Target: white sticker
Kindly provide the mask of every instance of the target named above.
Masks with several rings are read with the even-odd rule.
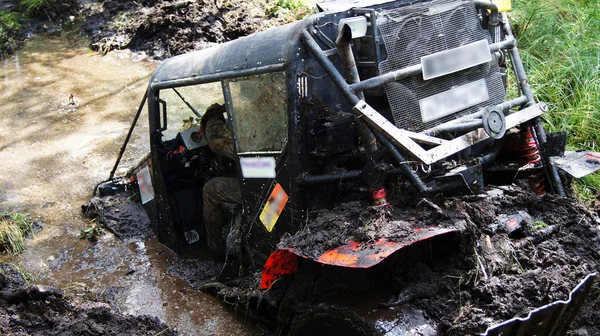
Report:
[[[489,100],[488,89],[485,78],[457,87],[420,100],[420,105],[422,120],[425,123],[435,120]]]
[[[148,167],[144,167],[144,168],[140,170],[137,174],[137,178],[142,204],[145,204],[150,201],[154,199],[154,193],[151,179]]]
[[[276,178],[276,162],[274,157],[240,157],[240,164],[243,178]]]

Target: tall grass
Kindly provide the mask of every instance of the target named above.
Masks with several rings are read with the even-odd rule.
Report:
[[[14,254],[18,253],[24,250],[25,246],[25,237],[33,231],[33,223],[28,214],[18,213],[0,212],[0,251],[4,250],[5,251]]]
[[[521,52],[528,74],[529,80],[538,99],[548,103],[551,112],[544,117],[548,131],[566,131],[568,135],[568,149],[583,149],[600,151],[600,0],[514,0],[513,5],[514,10],[510,14]],[[575,183],[576,190],[582,198],[588,199],[597,197],[600,190],[600,176],[595,174]]]
[[[53,6],[60,2],[60,0],[21,0],[19,3],[20,8],[29,16],[35,16],[40,15]]]

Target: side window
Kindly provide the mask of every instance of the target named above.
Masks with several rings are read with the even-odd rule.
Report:
[[[249,152],[281,151],[287,140],[287,112],[286,77],[284,73],[272,73],[245,78],[239,78],[226,81],[231,93],[232,107],[230,111],[238,153]]]
[[[203,84],[160,90],[159,95],[160,99],[164,101],[167,111],[167,128],[162,133],[163,137],[162,140],[165,141],[175,138],[182,128],[183,120],[189,120],[191,116],[194,122],[197,117],[192,108],[202,115],[210,105],[216,103],[223,104],[224,101],[221,82],[215,82],[211,83]],[[163,118],[162,112],[163,106],[160,106],[160,118]],[[164,127],[164,119],[162,122]]]

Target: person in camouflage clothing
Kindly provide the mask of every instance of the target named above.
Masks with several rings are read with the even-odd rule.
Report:
[[[224,255],[225,251],[225,241],[223,235],[223,229],[226,224],[223,212],[221,206],[221,202],[228,202],[241,203],[242,199],[239,179],[234,177],[215,177],[210,180],[204,185],[203,192],[203,219],[206,230],[208,247],[218,256]],[[201,129],[207,140],[210,148],[214,153],[235,161],[235,155],[233,147],[231,135],[224,119],[225,107],[219,104],[213,104],[207,110],[201,120]]]

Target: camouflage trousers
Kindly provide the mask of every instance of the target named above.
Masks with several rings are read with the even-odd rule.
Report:
[[[228,202],[241,203],[242,199],[239,179],[235,178],[221,177],[217,177],[210,180],[204,185],[203,192],[203,220],[206,230],[208,247],[218,256],[225,255],[225,240],[223,236],[223,228],[227,225],[224,213],[221,207],[221,202]]]

